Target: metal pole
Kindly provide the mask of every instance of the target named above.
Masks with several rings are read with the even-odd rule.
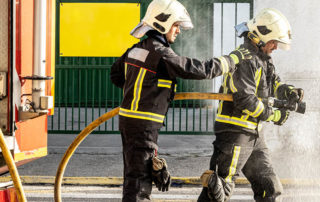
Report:
[[[36,76],[46,76],[46,35],[46,0],[35,0],[34,3],[34,15],[35,13],[34,20],[34,56],[33,75]],[[32,100],[35,104],[35,108],[38,109],[40,108],[40,96],[44,96],[45,94],[45,80],[33,80],[32,85]]]

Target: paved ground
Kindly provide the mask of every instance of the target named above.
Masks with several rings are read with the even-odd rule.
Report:
[[[89,201],[93,202],[108,201],[113,202],[120,201],[121,195],[121,187],[122,167],[121,140],[119,135],[89,135],[76,151],[69,163],[65,172],[65,177],[74,177],[74,186],[63,185],[63,201]],[[320,163],[318,159],[319,152],[311,151],[297,151],[284,147],[280,150],[272,150],[272,158],[276,172],[277,172],[285,185],[284,202],[315,202],[319,201],[320,195]],[[203,171],[207,169],[212,151],[212,146],[213,136],[165,135],[159,136],[159,154],[167,159],[170,171],[174,177],[182,177],[186,179],[194,177],[199,177]],[[35,176],[48,176],[50,183],[44,183],[43,186],[24,186],[29,201],[53,201],[53,183],[57,168],[65,151],[74,139],[76,135],[49,135],[49,155],[28,164],[19,167],[19,174],[26,177]],[[201,185],[174,184],[173,190],[166,194],[155,191],[153,193],[154,201],[178,201],[182,202],[191,201],[195,201],[201,189]],[[249,185],[238,185],[231,202],[252,202],[252,193]],[[105,184],[98,186],[94,185],[86,186],[81,186],[77,185],[80,181],[85,182],[89,179],[96,180],[92,177],[99,177],[102,179],[117,178],[120,183],[114,187]],[[37,178],[31,178],[31,181],[36,182]]]
[[[122,176],[122,156],[121,139],[119,135],[89,135],[81,144],[70,161],[65,172],[65,176],[95,176],[104,177],[109,176],[118,177]],[[173,176],[182,177],[189,176],[196,177],[200,176],[203,171],[207,169],[212,151],[212,143],[214,136],[206,135],[208,136],[170,135],[160,135],[159,140],[159,154],[167,159],[170,170]],[[302,178],[313,179],[320,179],[320,169],[319,152],[313,151],[295,151],[289,148],[284,147],[280,150],[271,151],[272,160],[276,171],[281,178],[285,178],[298,179]],[[26,165],[19,167],[19,175],[55,176],[58,165],[64,153],[77,135],[49,135],[48,144],[49,155]]]
[[[122,197],[121,192],[122,192],[121,187],[102,187],[100,186],[82,187],[67,186],[63,188],[62,199],[65,202],[85,201],[96,202],[108,201],[109,202],[120,202]],[[195,202],[200,192],[201,192],[201,188],[197,187],[184,187],[180,188],[174,187],[176,188],[171,188],[169,192],[160,192],[156,190],[153,190],[152,199],[153,202]],[[283,202],[318,202],[318,198],[320,197],[320,194],[314,194],[311,190],[303,189],[298,189],[288,188],[283,196]],[[52,187],[34,186],[26,186],[25,189],[26,195],[28,199],[28,202],[39,201],[45,202],[46,201],[52,201],[53,191]],[[232,197],[230,202],[254,202],[251,189],[247,186],[241,186],[236,189]]]

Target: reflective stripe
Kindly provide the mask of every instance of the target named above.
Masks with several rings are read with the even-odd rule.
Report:
[[[262,70],[262,67],[261,67],[256,71],[255,75],[256,87],[255,94],[257,94],[257,90],[260,82]]]
[[[224,74],[228,72],[229,72],[229,66],[227,60],[226,61],[225,57],[222,56],[218,58],[220,60],[221,64],[222,75],[223,74]]]
[[[133,99],[131,105],[131,110],[136,110],[134,111],[138,110],[138,105],[140,98],[142,87],[143,80],[145,75],[147,71],[146,70],[141,68],[139,72],[138,76],[136,80],[134,89],[133,94]]]
[[[264,107],[263,103],[259,100],[259,102],[254,112],[252,112],[248,110],[247,109],[243,110],[243,112],[253,117],[257,117],[263,112],[264,108]]]
[[[127,73],[127,63],[125,63],[125,71],[124,69],[125,73],[124,71],[125,77],[125,81],[127,79],[127,75],[126,77]]]
[[[275,81],[274,92],[275,97],[278,98],[277,91],[280,85],[281,87],[282,83],[281,82]]]
[[[234,146],[233,156],[231,164],[229,170],[229,175],[225,178],[226,182],[232,183],[230,182],[232,182],[232,178],[236,172],[236,169],[238,161],[240,154],[241,147],[239,146]]]
[[[241,118],[241,119],[246,120],[249,118],[249,115],[243,115]]]
[[[175,93],[177,90],[177,84],[175,84],[174,91]]]
[[[216,120],[216,121],[226,123],[235,125],[251,129],[253,130],[256,129],[257,125],[257,123],[256,123],[241,119],[241,118],[227,116],[225,115],[218,114]]]
[[[158,81],[158,85],[156,86],[161,87],[171,88],[172,81],[171,80],[167,80],[159,79]]]
[[[165,117],[166,116],[154,113],[148,112],[135,111],[122,108],[120,108],[120,110],[119,114],[126,117],[141,119],[153,121],[157,122],[162,123]]]
[[[131,50],[130,51],[128,54],[128,58],[131,58],[142,62],[146,62],[145,61],[149,53],[149,51],[145,49],[134,47],[136,48],[134,48]]]
[[[228,91],[228,89],[226,85],[228,76],[228,74],[225,74],[224,76],[223,89],[223,93],[225,93],[225,95]],[[221,114],[223,106],[224,101],[222,99],[219,104],[218,113],[219,114]]]
[[[232,75],[230,74],[232,73],[229,73],[230,77],[230,81],[229,82],[230,88],[232,92],[233,93],[237,92],[237,89],[234,84]]]
[[[259,103],[256,109],[251,115],[253,117],[258,117],[264,110],[264,106],[262,102],[260,100]]]

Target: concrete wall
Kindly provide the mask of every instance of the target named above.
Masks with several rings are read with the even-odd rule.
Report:
[[[254,15],[264,8],[272,7],[280,10],[288,19],[292,27],[292,35],[293,39],[290,51],[286,51],[278,50],[273,53],[273,57],[277,72],[284,82],[303,88],[305,91],[305,97],[304,99],[307,103],[307,112],[303,115],[292,112],[288,121],[283,127],[263,127],[268,143],[273,150],[282,149],[288,149],[294,151],[307,151],[309,152],[320,151],[320,69],[319,65],[320,61],[320,39],[319,35],[320,31],[320,25],[319,21],[320,15],[320,1],[316,0],[303,1],[301,0],[254,0]]]

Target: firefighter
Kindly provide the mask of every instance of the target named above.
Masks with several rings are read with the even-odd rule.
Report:
[[[279,10],[269,8],[263,10],[255,17],[246,23],[239,24],[236,28],[240,37],[244,37],[244,43],[239,47],[247,49],[253,54],[251,60],[245,60],[236,65],[237,69],[232,73],[225,74],[223,82],[220,89],[220,93],[230,93],[233,97],[233,101],[220,101],[215,122],[214,129],[216,138],[213,143],[214,151],[210,161],[210,170],[205,171],[201,177],[203,188],[197,202],[220,202],[229,201],[237,179],[241,171],[251,184],[255,201],[260,202],[274,202],[280,200],[278,196],[283,192],[283,188],[279,179],[275,173],[271,163],[269,153],[263,134],[259,133],[262,121],[271,121],[278,125],[284,124],[290,113],[284,109],[273,109],[268,101],[268,97],[289,100],[293,99],[302,101],[302,90],[281,82],[279,77],[275,72],[275,68],[271,58],[271,53],[278,48],[286,50],[290,49],[291,39],[291,28],[285,16]]]
[[[176,0],[153,0],[148,7],[147,11],[143,19],[131,32],[134,37],[140,38],[146,35],[147,38],[134,45],[125,52],[111,67],[111,81],[118,87],[123,89],[123,99],[120,107],[119,118],[119,129],[121,133],[123,149],[124,170],[123,201],[150,201],[153,180],[158,189],[162,191],[167,191],[170,185],[171,179],[165,159],[157,157],[158,144],[157,143],[159,130],[163,125],[163,121],[167,112],[169,104],[173,99],[177,83],[176,77],[187,79],[211,79],[230,71],[234,71],[235,65],[244,59],[250,58],[250,53],[246,50],[235,50],[229,55],[214,58],[204,61],[177,55],[170,47],[180,32],[181,28],[190,30],[193,26],[189,15],[184,6]]]

